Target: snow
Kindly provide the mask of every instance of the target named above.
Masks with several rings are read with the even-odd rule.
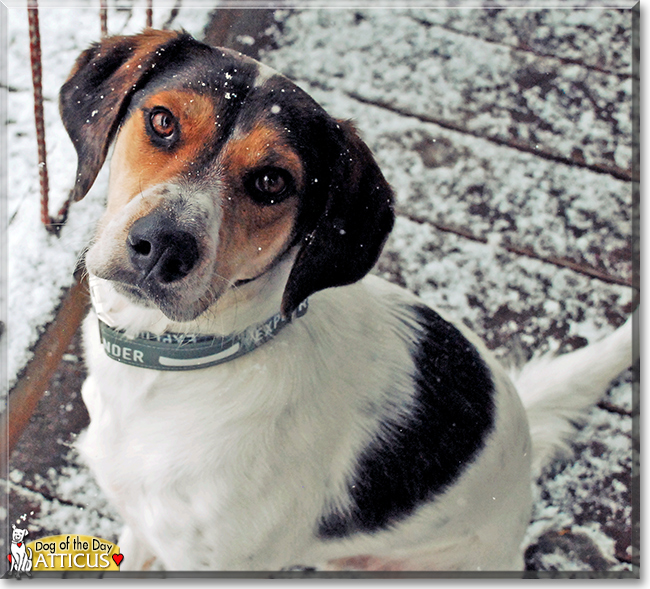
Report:
[[[8,148],[8,270],[7,328],[11,339],[7,361],[8,389],[15,383],[17,375],[31,357],[31,350],[43,328],[53,317],[64,290],[73,283],[72,275],[78,257],[91,238],[94,226],[102,210],[107,181],[106,169],[98,178],[93,188],[82,202],[72,205],[68,222],[58,238],[47,233],[40,224],[40,195],[34,125],[33,104],[26,9],[21,8],[8,9],[8,122],[7,126]],[[50,191],[50,212],[54,215],[67,198],[76,174],[76,155],[58,114],[58,92],[79,53],[99,38],[98,8],[50,8],[46,6],[39,13],[41,33],[45,130]],[[168,21],[200,37],[207,22],[209,8],[181,8],[174,19],[170,9],[155,10],[154,26],[161,26]],[[143,3],[124,2],[121,9],[109,11],[109,29],[112,34],[133,34],[145,27]]]
[[[505,361],[519,362],[538,350],[567,350],[606,335],[630,312],[633,292],[628,286],[610,284],[545,262],[544,257],[558,256],[586,264],[625,280],[631,280],[631,188],[624,176],[631,163],[629,10],[548,10],[544,12],[406,9],[400,11],[333,8],[327,10],[275,11],[282,33],[261,60],[293,78],[336,117],[353,119],[396,192],[399,218],[376,271],[418,293],[426,302],[464,321]],[[40,227],[39,191],[25,10],[11,8],[7,28],[8,70],[7,114],[8,178],[7,218],[8,222],[7,382],[13,386],[44,326],[51,320],[102,209],[108,174],[104,170],[84,200],[72,206],[68,223],[57,239]],[[629,373],[617,381],[600,407],[595,407],[576,440],[576,457],[558,462],[533,486],[537,499],[526,541],[528,565],[544,570],[629,570],[629,531],[633,518],[630,493],[633,400]],[[90,533],[115,542],[122,524],[75,452],[72,438],[58,440],[65,449],[61,467],[31,478],[15,469],[5,484],[20,505],[37,505],[36,515],[25,512],[32,533]],[[65,200],[75,175],[76,157],[57,114],[57,93],[78,53],[99,37],[97,8],[44,8],[40,9],[51,212]],[[154,7],[154,26],[167,23],[201,37],[212,7],[189,7],[179,1],[177,10]],[[144,28],[144,2],[121,0],[109,12],[110,33],[129,34]],[[538,259],[514,254],[506,248],[512,243],[533,249]],[[569,164],[576,144],[581,145],[582,165]],[[576,95],[575,79],[581,79],[580,106],[566,97]],[[531,85],[530,78],[547,71],[554,75]],[[439,229],[440,225],[460,231],[462,235]],[[508,141],[528,145],[515,150]],[[615,166],[618,174],[600,173]],[[80,361],[69,353],[63,360]]]
[[[456,227],[466,227],[470,222],[472,234],[481,239],[497,234],[522,246],[531,246],[540,254],[555,254],[585,261],[623,276],[631,274],[630,258],[619,260],[600,259],[596,253],[605,237],[613,249],[629,249],[631,212],[625,205],[630,201],[631,190],[627,182],[603,175],[596,183],[591,171],[546,160],[460,132],[445,129],[433,123],[426,123],[414,117],[406,117],[354,99],[339,89],[325,90],[304,80],[298,81],[335,116],[354,119],[377,158],[387,178],[396,191],[398,203],[405,212]],[[600,232],[585,231],[594,224],[595,213]]]
[[[522,143],[537,140],[539,152],[569,157],[577,144],[588,164],[629,168],[631,155],[631,65],[627,66],[626,76],[584,68],[576,75],[577,66],[567,66],[566,61],[553,57],[540,58],[537,54],[470,35],[473,22],[462,33],[436,24],[414,27],[414,14],[407,10],[353,10],[305,11],[286,21],[282,30],[288,43],[272,56],[271,65],[281,60],[287,74],[298,79],[325,81],[326,89],[337,88],[415,115],[423,115],[450,124],[463,126],[467,131],[502,140],[515,139]],[[629,28],[629,20],[621,13],[616,24]],[[451,11],[428,10],[429,14],[441,16]],[[296,38],[301,43],[303,52],[294,51]],[[608,20],[616,20],[617,13],[610,11]],[[382,68],[372,67],[381,62]]]

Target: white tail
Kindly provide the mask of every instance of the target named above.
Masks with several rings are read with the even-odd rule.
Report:
[[[602,398],[612,380],[634,362],[632,316],[618,329],[600,341],[568,354],[557,356],[548,355],[533,360],[524,366],[520,373],[514,380],[528,416],[533,448],[532,468],[533,476],[539,476],[543,468],[559,455],[570,453],[569,443],[575,432],[575,425],[583,421],[589,409]]]

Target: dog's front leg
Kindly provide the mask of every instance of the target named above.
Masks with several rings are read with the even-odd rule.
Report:
[[[33,564],[32,561],[32,552],[30,548],[26,548],[26,551],[24,555],[23,565],[22,569],[25,574],[31,579],[31,572]]]

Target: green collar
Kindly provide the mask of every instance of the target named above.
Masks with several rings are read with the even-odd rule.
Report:
[[[149,369],[172,371],[200,369],[230,361],[251,352],[270,340],[290,322],[292,318],[284,318],[280,312],[261,323],[250,327],[240,332],[224,336],[195,334],[169,333],[158,335],[148,332],[141,333],[136,337],[127,337],[124,332],[110,327],[99,319],[100,337],[106,353],[109,357],[122,363]],[[308,311],[308,303],[305,299],[294,313],[293,317],[302,317]]]

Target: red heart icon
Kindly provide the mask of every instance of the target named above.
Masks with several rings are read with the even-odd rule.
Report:
[[[13,555],[9,554],[7,556],[9,562],[13,561],[12,560],[12,556]]]
[[[123,560],[124,556],[121,554],[114,554],[113,553],[112,558],[117,565],[119,566]]]
[[[16,546],[21,547],[22,546],[22,542],[16,544],[18,545]]]

